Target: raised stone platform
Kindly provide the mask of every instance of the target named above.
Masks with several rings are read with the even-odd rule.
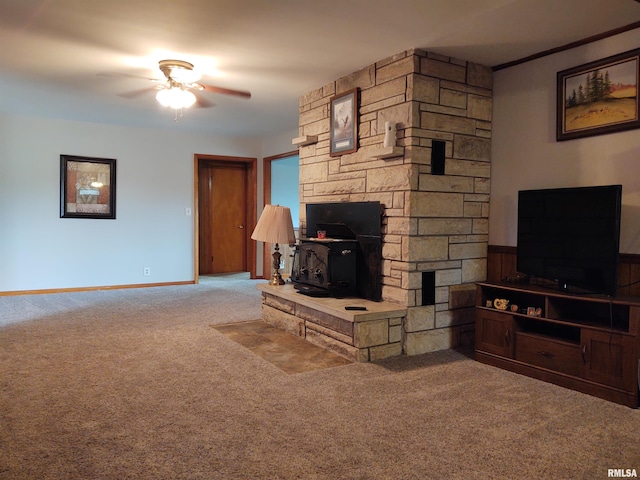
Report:
[[[359,298],[319,298],[302,295],[294,289],[292,284],[273,286],[266,283],[261,283],[256,286],[262,293],[262,306],[263,318],[265,322],[301,337],[315,344],[336,352],[358,362],[366,362],[402,355],[402,331],[407,309],[397,304],[389,302],[375,302]],[[345,306],[358,306],[367,310],[345,310]]]

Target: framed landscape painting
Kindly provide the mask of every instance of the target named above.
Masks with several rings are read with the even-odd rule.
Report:
[[[60,218],[69,218],[115,219],[116,159],[110,159],[74,156],[68,155],[60,155]]]
[[[356,88],[332,97],[330,103],[330,156],[339,156],[357,151],[357,131],[358,121],[357,117],[358,109],[358,90]]]
[[[563,71],[557,73],[557,141],[616,132],[640,127],[638,96],[638,84],[640,60],[640,48]]]

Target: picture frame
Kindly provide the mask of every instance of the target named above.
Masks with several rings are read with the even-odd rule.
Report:
[[[330,101],[330,156],[339,156],[357,151],[358,117],[358,89],[355,88],[333,96]]]
[[[60,155],[60,218],[116,219],[116,159],[86,157],[70,155]]]
[[[638,96],[638,81],[640,74],[640,49],[635,49],[596,61],[557,72],[557,117],[556,140],[561,141],[640,128],[640,122]]]

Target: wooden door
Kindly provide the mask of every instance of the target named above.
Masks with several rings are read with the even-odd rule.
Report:
[[[247,166],[243,163],[219,162],[200,162],[198,179],[199,225],[199,274],[212,274],[247,271],[247,261],[246,254],[247,240],[246,236],[247,220],[246,203],[248,184]]]
[[[490,311],[480,308],[476,310],[476,350],[493,354],[509,358],[513,358],[514,350],[514,323],[513,316],[509,314],[495,311]]]
[[[633,392],[637,389],[635,358],[634,354],[633,337],[609,332],[582,329],[581,334],[583,369],[583,376],[588,380]]]

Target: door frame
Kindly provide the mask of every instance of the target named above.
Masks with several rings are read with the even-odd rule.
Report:
[[[273,161],[293,156],[299,155],[299,150],[296,150],[263,158],[262,168],[263,174],[263,206],[271,203],[271,186],[272,180],[271,169],[271,165]],[[271,270],[273,262],[271,254],[271,245],[264,243],[263,246],[263,278],[271,278]]]
[[[250,238],[257,221],[256,214],[257,182],[257,158],[225,156],[202,154],[194,154],[194,261],[194,283],[198,284],[199,272],[199,171],[200,163],[212,161],[219,162],[228,162],[231,164],[242,164],[247,170],[248,185],[247,186],[247,195],[245,199],[245,212],[248,225],[244,228],[246,239],[246,243],[245,255],[247,259],[247,266],[251,279],[256,279],[256,242]]]

